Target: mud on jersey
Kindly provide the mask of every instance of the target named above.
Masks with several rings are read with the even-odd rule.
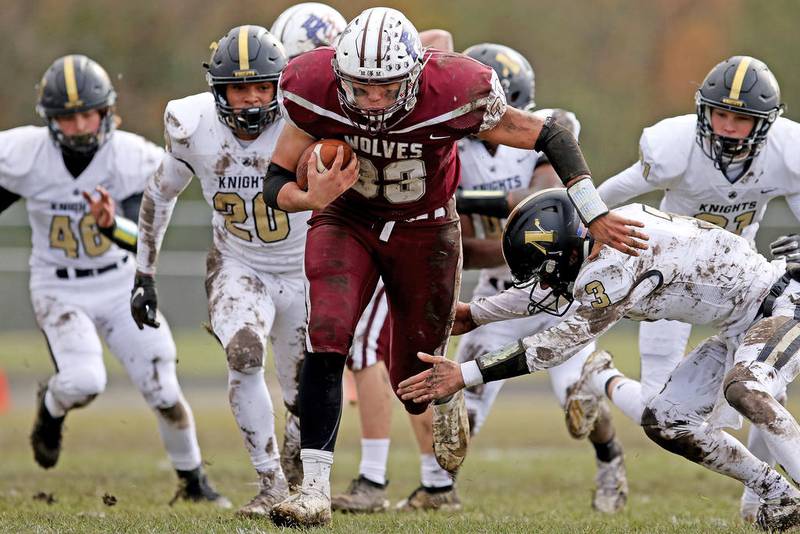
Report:
[[[266,272],[284,272],[301,270],[309,212],[289,213],[266,206],[263,196],[263,182],[276,141],[284,124],[281,119],[272,124],[256,139],[245,145],[219,120],[211,93],[202,93],[167,103],[165,114],[165,135],[169,154],[185,164],[199,180],[205,200],[213,210],[212,221],[215,245],[223,252],[235,255],[243,262],[258,270]],[[168,176],[161,176],[160,180],[169,180]]]
[[[163,155],[163,150],[138,135],[116,130],[94,156],[85,170],[76,178],[66,169],[60,148],[53,142],[46,127],[26,126],[0,132],[0,185],[26,199],[26,205],[32,233],[32,249],[30,264],[32,269],[71,267],[81,269],[92,269],[106,266],[124,258],[128,254],[100,233],[82,195],[83,191],[94,192],[96,186],[103,185],[117,203],[132,195],[142,192],[148,178],[156,169]]]
[[[433,211],[444,205],[454,193],[460,177],[460,164],[455,142],[459,139],[495,127],[506,110],[505,95],[493,69],[465,56],[433,50],[426,53],[414,109],[387,133],[371,135],[353,124],[342,109],[337,96],[337,86],[331,63],[334,53],[333,48],[320,48],[292,59],[283,72],[279,85],[278,97],[284,118],[314,138],[334,138],[344,140],[352,146],[361,163],[359,181],[336,201],[344,204],[351,211],[368,219],[402,220]]]

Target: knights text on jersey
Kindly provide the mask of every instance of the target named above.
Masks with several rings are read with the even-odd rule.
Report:
[[[763,148],[744,175],[731,182],[718,170],[696,142],[696,115],[685,115],[664,120],[644,130],[640,143],[642,175],[650,185],[666,190],[661,205],[662,210],[696,217],[707,221],[752,241],[770,200],[776,197],[800,194],[800,156],[795,148],[800,140],[800,125],[785,118],[779,118],[772,127]]]
[[[463,55],[434,51],[427,51],[414,109],[389,131],[383,134],[370,134],[352,123],[340,105],[337,94],[337,86],[331,63],[334,52],[332,48],[320,48],[294,58],[284,70],[279,84],[278,99],[287,120],[313,137],[342,139],[352,146],[361,163],[359,181],[337,201],[345,204],[350,211],[372,219],[402,220],[433,211],[445,204],[454,193],[460,177],[460,165],[455,142],[463,137],[493,128],[504,114],[506,106],[504,94],[494,70]]]
[[[102,185],[116,202],[143,191],[148,177],[155,171],[163,155],[163,150],[138,135],[116,130],[97,152],[88,166],[77,178],[73,177],[65,166],[60,148],[52,140],[46,127],[27,126],[0,132],[0,185],[26,199],[26,205],[32,232],[32,249],[30,264],[33,270],[68,267],[83,269],[92,269],[107,266],[127,256],[127,252],[121,249],[100,233],[81,192],[93,192],[98,185]]]
[[[284,123],[280,119],[271,125],[256,139],[244,146],[218,118],[212,94],[207,92],[168,102],[165,114],[165,129],[169,152],[177,159],[189,165],[195,176],[199,179],[204,197],[213,210],[212,221],[215,243],[222,252],[232,254],[254,268],[266,272],[285,272],[301,270],[309,212],[289,213],[266,206],[263,196],[263,181],[276,142]]]

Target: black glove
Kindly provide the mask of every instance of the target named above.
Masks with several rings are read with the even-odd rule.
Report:
[[[786,236],[781,236],[770,244],[770,251],[774,259],[784,258],[788,262],[792,262],[796,263],[800,262],[800,234],[793,234]]]
[[[144,324],[157,329],[161,324],[156,320],[157,314],[157,295],[153,276],[136,272],[130,303],[132,316],[139,329],[144,330]]]

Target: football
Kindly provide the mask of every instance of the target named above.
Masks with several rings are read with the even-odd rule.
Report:
[[[346,142],[335,139],[322,139],[308,146],[299,158],[296,173],[298,186],[305,191],[308,185],[308,178],[307,173],[311,155],[312,153],[316,154],[316,166],[318,172],[323,172],[331,167],[336,157],[338,146],[343,147],[343,158],[342,167],[346,167],[353,156],[353,150]]]

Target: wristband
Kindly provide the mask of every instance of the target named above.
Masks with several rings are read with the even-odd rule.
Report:
[[[571,186],[567,188],[568,195],[584,224],[588,225],[599,217],[609,212],[608,208],[599,195],[590,177],[588,176],[577,181]]]
[[[484,383],[483,377],[476,361],[472,360],[460,364],[461,372],[465,387],[473,387]]]

